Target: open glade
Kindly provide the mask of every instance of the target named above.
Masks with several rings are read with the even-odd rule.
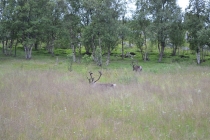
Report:
[[[210,126],[210,101],[210,85],[210,74],[209,67],[191,66],[186,66],[177,64],[163,65],[161,72],[159,67],[146,67],[140,74],[132,71],[132,68],[106,69],[102,69],[103,75],[99,82],[113,82],[118,85],[114,88],[108,88],[104,89],[91,87],[88,82],[87,77],[88,74],[87,67],[78,72],[74,71],[70,72],[54,68],[36,68],[28,66],[23,62],[17,60],[11,64],[6,63],[1,65],[2,71],[0,77],[0,97],[1,101],[0,108],[0,139],[8,139],[6,140],[19,139],[23,140],[32,139],[75,139],[82,140],[105,139],[105,140],[116,139],[124,140],[133,139],[210,139]],[[43,64],[38,61],[30,62],[39,66]],[[93,73],[97,76],[96,68]],[[150,69],[156,69],[154,72]]]

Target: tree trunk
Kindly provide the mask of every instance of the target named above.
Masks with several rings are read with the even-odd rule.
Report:
[[[81,61],[81,54],[82,56],[81,51],[81,43],[79,43],[79,64]]]
[[[4,55],[5,48],[5,44],[3,39],[2,44],[2,52]]]
[[[144,31],[144,40],[145,48],[144,61],[147,61],[148,59],[148,54],[147,56],[148,52],[147,48],[146,35],[146,31]]]
[[[15,46],[15,52],[14,56],[16,57],[17,49],[18,41],[17,39]]]
[[[9,45],[9,50],[8,54],[11,55],[12,53],[12,49],[14,40],[12,38]]]
[[[129,48],[133,47],[132,46],[132,43],[134,42],[129,41]]]
[[[53,57],[54,55],[54,39],[55,41],[54,37],[52,40],[51,47],[51,51],[50,51]]]
[[[124,41],[122,36],[122,59],[124,59]]]
[[[204,50],[202,46],[202,55],[201,62],[204,62]]]
[[[4,54],[7,55],[8,45],[8,39],[6,39],[4,47]]]
[[[178,49],[178,55],[180,55],[180,47],[176,48]]]
[[[163,57],[165,45],[165,42],[161,42],[161,46],[160,50],[161,48],[159,58],[158,62],[161,62]]]
[[[24,47],[25,51],[25,58],[27,59],[31,59],[31,56],[33,44],[29,45],[25,45]]]
[[[106,64],[108,67],[110,60],[110,56],[111,52],[110,49],[111,47],[109,45],[108,50],[107,59]]]
[[[92,56],[95,63],[96,61],[96,48],[94,42],[94,37],[92,35]]]
[[[73,62],[77,62],[76,61],[75,49],[75,45],[74,44],[70,45],[72,46],[72,58]]]
[[[145,53],[142,48],[143,47],[140,47],[141,57],[142,55],[142,60],[144,60],[144,57]]]
[[[38,41],[36,41],[34,47],[34,48],[37,52],[38,48]]]
[[[49,49],[50,45],[50,40],[47,40],[46,49],[48,52],[49,53],[50,53]]]
[[[98,65],[101,66],[102,66],[102,54],[101,41],[99,36],[99,52],[98,53],[100,54],[97,54],[98,56],[97,60],[98,58],[97,62],[98,60]]]
[[[147,61],[148,59],[147,52],[145,52],[144,57],[144,61]]]
[[[197,64],[200,64],[200,48],[198,46],[196,54],[197,60]]]
[[[53,57],[54,55],[54,39],[50,40],[49,40],[47,44],[47,48],[45,48],[49,51],[47,52],[50,53]]]
[[[177,51],[177,46],[176,45],[174,46],[173,44],[173,49],[172,56],[175,56]]]
[[[160,46],[158,41],[158,48],[160,54]]]

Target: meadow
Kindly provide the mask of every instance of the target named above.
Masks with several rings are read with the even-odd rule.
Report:
[[[73,64],[73,71],[69,72],[67,68],[68,64],[65,59],[47,58],[41,58],[35,57],[29,61],[19,58],[18,59],[1,57],[0,68],[0,139],[5,140],[35,140],[39,139],[48,140],[98,140],[112,140],[116,139],[121,140],[164,140],[168,139],[175,140],[198,139],[206,140],[210,139],[210,92],[210,67],[206,66],[197,66],[196,64],[168,63],[162,63],[142,62],[143,70],[140,74],[133,72],[129,61],[124,60],[122,63],[116,62],[110,63],[110,68],[100,68],[91,63],[86,65],[81,63]],[[94,88],[89,85],[87,78],[90,69],[97,78],[99,69],[103,74],[99,82],[104,83],[112,82],[118,85],[114,88]]]

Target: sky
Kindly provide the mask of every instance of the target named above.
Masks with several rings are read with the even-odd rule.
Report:
[[[177,0],[177,3],[182,9],[183,12],[188,5],[189,3],[189,0]]]
[[[127,16],[130,17],[133,15],[131,13],[133,12],[130,12],[135,10],[135,7],[134,0],[127,0],[128,4],[129,5],[127,5],[129,10],[128,11]],[[188,6],[189,2],[189,0],[177,0],[177,4],[181,7],[183,12],[184,12],[186,7]]]

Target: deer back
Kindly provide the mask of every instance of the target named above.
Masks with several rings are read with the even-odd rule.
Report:
[[[140,71],[138,72],[142,71],[142,66],[138,66],[137,65],[133,66],[133,71]]]
[[[100,74],[97,80],[94,81],[94,79],[92,75],[94,73],[90,72],[89,71],[90,77],[90,78],[87,77],[89,81],[90,84],[94,87],[115,87],[116,85],[117,84],[107,83],[96,83],[100,78],[102,74],[99,70],[99,74]]]

